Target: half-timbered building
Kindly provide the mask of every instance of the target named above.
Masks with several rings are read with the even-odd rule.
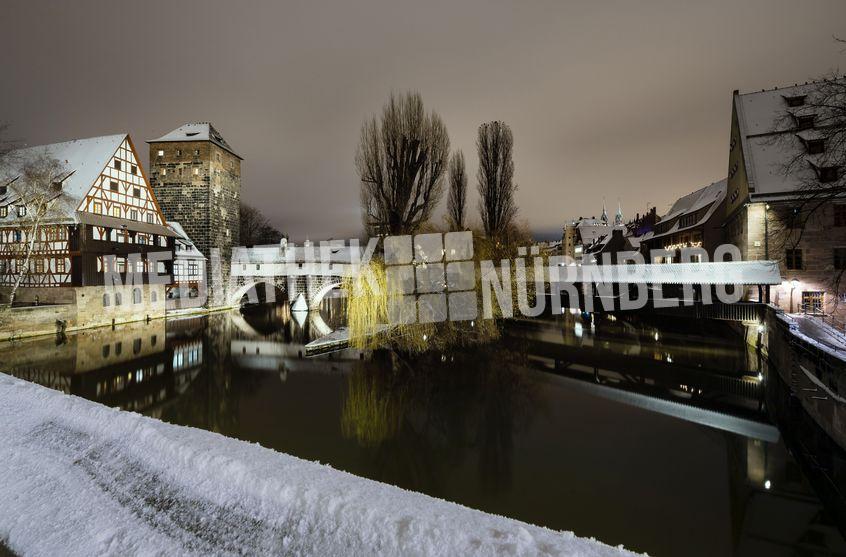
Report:
[[[144,271],[143,281],[153,265],[149,252],[173,251],[177,233],[167,226],[129,134],[118,134],[21,149],[4,158],[0,184],[0,291],[16,284],[25,289],[96,286],[104,284],[105,270],[119,273],[125,278],[126,273]],[[48,160],[57,168],[52,184],[34,183],[26,167]],[[171,274],[172,264],[156,255],[155,266],[158,273]]]

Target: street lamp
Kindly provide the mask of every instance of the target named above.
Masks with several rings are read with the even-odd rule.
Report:
[[[790,281],[791,288],[790,295],[790,313],[793,313],[794,305],[794,296],[793,294],[795,289],[800,285],[800,281],[799,281],[795,278]]]

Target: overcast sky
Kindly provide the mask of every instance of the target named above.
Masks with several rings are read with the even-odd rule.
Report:
[[[9,122],[11,136],[32,145],[129,131],[147,163],[146,141],[190,121],[211,121],[244,159],[242,195],[295,240],[354,237],[361,233],[358,186],[353,160],[362,121],[379,110],[391,91],[419,90],[427,107],[442,114],[454,147],[465,151],[471,178],[471,218],[476,219],[475,132],[482,121],[501,119],[513,127],[520,216],[538,233],[558,235],[566,218],[599,215],[604,196],[611,214],[620,198],[626,217],[652,204],[662,213],[676,197],[726,176],[732,93],[803,82],[846,65],[846,57],[831,36],[846,36],[846,0],[597,1],[507,2],[459,1],[309,2],[50,2],[5,0],[0,38],[0,120]]]

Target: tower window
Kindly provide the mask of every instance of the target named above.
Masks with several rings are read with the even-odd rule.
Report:
[[[196,176],[199,175],[199,168],[194,168],[193,170],[193,174]]]
[[[164,155],[164,151],[162,150],[158,150],[157,155],[159,157],[163,157]]]
[[[177,149],[176,151],[176,155],[177,157],[181,157],[182,153],[181,149]]]
[[[195,149],[194,151],[194,155],[197,156],[201,155],[200,154],[200,150],[199,149]]]

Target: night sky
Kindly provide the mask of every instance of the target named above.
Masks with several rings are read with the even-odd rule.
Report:
[[[475,191],[475,132],[481,122],[500,118],[513,127],[520,214],[540,236],[558,236],[565,218],[598,215],[605,197],[612,214],[620,197],[626,217],[653,204],[662,214],[676,197],[726,176],[731,93],[803,82],[846,66],[846,54],[831,36],[846,36],[846,3],[842,0],[597,1],[513,2],[274,2],[5,2],[0,40],[0,120],[10,124],[9,137],[31,145],[129,131],[147,165],[147,141],[190,121],[211,121],[244,159],[242,197],[263,210],[279,228],[296,240],[360,236],[359,186],[353,160],[362,121],[379,110],[391,91],[419,90],[427,107],[442,114],[454,148],[464,149],[471,179],[471,219],[477,219]]]

